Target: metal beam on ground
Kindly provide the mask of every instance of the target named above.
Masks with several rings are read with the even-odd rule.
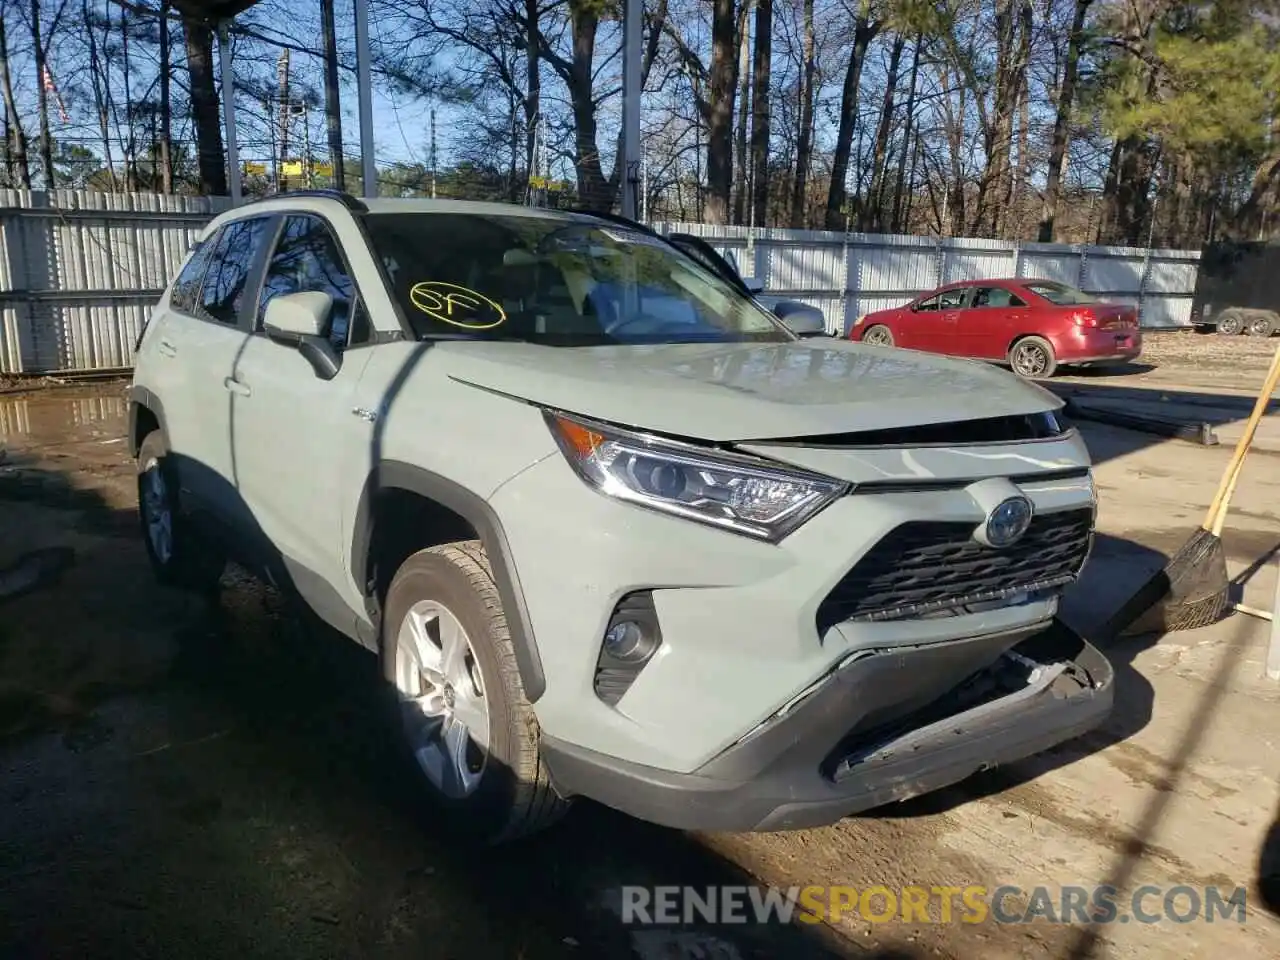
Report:
[[[228,21],[224,20],[217,25],[225,134],[225,152],[227,167],[229,193],[233,204],[240,204],[242,197],[242,186],[238,147],[234,90],[234,72],[231,56]]]
[[[620,181],[622,196],[622,215],[636,220],[640,213],[639,193],[641,156],[640,145],[641,62],[642,52],[642,0],[625,0],[623,51],[623,129],[622,174]]]
[[[371,71],[371,50],[369,34],[368,0],[354,0],[354,8],[356,35],[357,83],[360,131],[360,145],[362,164],[362,179],[363,197],[377,197],[377,179],[373,135]]]

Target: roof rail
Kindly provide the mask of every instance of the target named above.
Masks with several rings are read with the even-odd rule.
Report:
[[[246,202],[251,203],[298,197],[303,198],[319,198],[337,200],[353,212],[368,212],[367,206],[363,201],[351,194],[334,189],[315,188],[269,193]]]

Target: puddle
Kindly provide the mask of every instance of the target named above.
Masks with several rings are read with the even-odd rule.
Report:
[[[96,440],[110,440],[123,437],[127,427],[127,405],[125,397],[115,388],[110,393],[103,391],[64,392],[18,397],[0,397],[0,446],[24,447]]]

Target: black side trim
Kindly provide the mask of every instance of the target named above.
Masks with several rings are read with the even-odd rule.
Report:
[[[129,394],[128,425],[128,440],[130,456],[137,457],[140,439],[137,435],[137,416],[139,406],[147,409],[155,416],[168,448],[168,440],[165,413],[161,402],[157,396],[145,387],[135,385],[130,388]]]
[[[372,503],[378,491],[385,489],[402,489],[436,502],[467,520],[477,531],[489,557],[494,578],[504,608],[525,693],[530,703],[536,702],[545,691],[546,682],[518,575],[501,522],[487,501],[453,481],[427,470],[401,461],[384,460],[370,473],[362,493],[353,525],[351,569],[357,584],[368,592],[370,578],[367,563],[373,530]]]

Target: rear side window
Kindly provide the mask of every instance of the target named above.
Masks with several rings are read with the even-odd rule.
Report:
[[[266,218],[253,218],[231,222],[221,231],[211,252],[209,266],[204,275],[199,305],[201,314],[209,319],[230,325],[237,325],[245,290],[257,255],[264,240],[267,222]]]
[[[220,233],[204,241],[187,260],[174,283],[171,293],[170,302],[171,308],[184,313],[191,314],[195,312],[204,273],[209,261],[213,245]]]
[[[1001,287],[982,287],[975,290],[974,298],[972,304],[973,308],[981,308],[1018,307],[1025,306],[1024,302],[1010,291]]]

